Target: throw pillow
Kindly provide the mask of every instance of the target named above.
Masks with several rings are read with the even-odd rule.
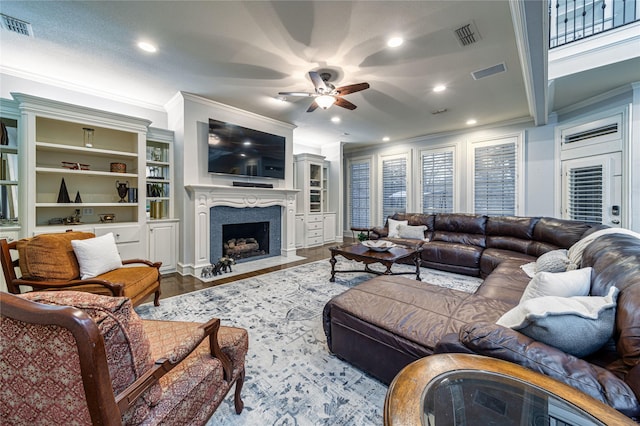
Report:
[[[558,273],[542,272],[536,273],[525,289],[519,303],[521,303],[534,298],[548,296],[568,297],[581,296],[588,296],[591,285],[591,275],[592,267]]]
[[[536,271],[536,262],[531,262],[520,266],[521,269],[531,278],[535,277]]]
[[[504,314],[496,323],[515,330],[531,338],[557,348],[576,357],[584,357],[598,350],[611,339],[614,331],[616,302],[618,291],[617,287],[612,287],[606,297],[600,297],[592,296],[566,297],[547,296],[528,300]]]
[[[408,220],[400,221],[389,218],[388,221],[388,237],[391,238],[399,238],[399,225],[408,226]]]
[[[570,261],[567,255],[567,249],[559,249],[557,250],[553,250],[543,254],[536,260],[536,272],[565,272],[570,264]]]
[[[423,225],[416,226],[406,225],[400,225],[398,228],[398,233],[400,238],[412,239],[425,240],[424,232],[427,230],[427,226]]]
[[[80,268],[81,279],[83,280],[95,277],[106,272],[122,267],[123,265],[112,232],[102,236],[84,240],[72,240],[71,243]]]

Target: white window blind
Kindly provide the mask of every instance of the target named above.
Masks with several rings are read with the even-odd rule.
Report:
[[[603,217],[603,182],[604,178],[602,165],[588,166],[590,167],[573,168],[569,170],[568,208],[569,219],[602,223]]]
[[[351,163],[350,172],[350,223],[352,227],[370,227],[370,186],[371,182],[370,175],[370,162],[355,162]]]
[[[474,203],[475,213],[497,216],[507,216],[516,214],[516,200],[517,170],[516,143],[508,143],[476,147],[474,151]]]
[[[422,153],[422,213],[448,213],[453,212],[454,188],[453,151],[444,151],[444,152]]]
[[[395,158],[382,161],[382,176],[383,216],[384,219],[396,212],[406,212],[406,182],[407,162],[406,158]]]

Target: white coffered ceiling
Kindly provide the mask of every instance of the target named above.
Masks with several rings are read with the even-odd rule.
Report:
[[[147,105],[162,106],[179,91],[188,92],[255,113],[296,125],[295,142],[314,146],[331,142],[376,143],[387,135],[392,141],[463,128],[470,117],[480,125],[530,117],[529,104],[508,1],[248,1],[75,1],[1,1],[1,13],[30,22],[35,37],[25,37],[2,30],[0,64],[4,73],[31,77],[130,100]],[[310,91],[313,87],[306,72],[326,68],[336,71],[335,86],[368,82],[372,88],[345,97],[359,107],[352,112],[335,106],[307,114],[311,98],[290,98],[284,102],[276,100],[279,91]],[[481,40],[464,48],[455,37],[454,29],[473,21]],[[470,73],[504,62],[508,71],[475,81]],[[143,53],[135,45],[143,39],[159,46],[156,54]],[[386,47],[386,40],[392,35],[401,35],[406,42],[396,50]],[[431,91],[436,84],[446,84],[448,89],[438,94]],[[341,118],[340,123],[330,122],[335,115]]]

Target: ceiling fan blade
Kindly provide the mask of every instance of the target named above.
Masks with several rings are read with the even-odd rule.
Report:
[[[339,87],[335,89],[338,93],[338,96],[344,96],[344,95],[364,90],[369,88],[370,87],[369,83],[364,82],[364,83],[355,84]]]
[[[316,96],[316,94],[315,93],[303,92],[279,92],[279,95],[286,96],[294,96],[307,97]]]
[[[336,97],[335,105],[351,110],[353,110],[357,108],[357,106],[343,98],[339,97]]]
[[[319,106],[315,100],[314,100],[309,107],[306,112],[312,112],[319,107]]]
[[[317,72],[313,71],[309,71],[309,75],[316,89],[316,92],[321,93],[328,91],[328,89],[324,81]]]

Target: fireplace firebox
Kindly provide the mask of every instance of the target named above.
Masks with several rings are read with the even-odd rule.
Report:
[[[243,259],[256,256],[263,256],[269,254],[269,222],[257,222],[255,223],[229,224],[222,226],[222,237],[223,246],[222,251],[225,256],[236,259]]]

